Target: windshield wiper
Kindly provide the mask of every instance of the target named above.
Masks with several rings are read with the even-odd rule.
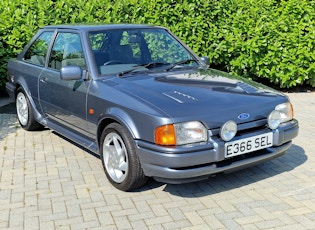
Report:
[[[141,68],[146,68],[151,69],[149,68],[157,67],[165,65],[169,65],[169,63],[157,62],[151,62],[149,63],[141,64],[133,66],[132,69],[126,70],[127,71],[122,71],[118,73],[118,76],[122,76],[123,75],[134,71]]]
[[[198,63],[198,61],[194,59],[187,59],[185,60],[173,63],[171,66],[164,70],[167,71],[168,71],[174,68],[179,65],[188,64],[192,62]]]
[[[169,63],[163,62],[150,62],[150,63],[138,65],[146,68],[148,68],[157,67],[165,65],[169,65]]]

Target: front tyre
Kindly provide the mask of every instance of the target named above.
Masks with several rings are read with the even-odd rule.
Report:
[[[18,120],[22,128],[29,131],[37,130],[43,127],[42,126],[42,125],[37,122],[34,117],[34,115],[30,102],[23,89],[21,88],[19,88],[17,93],[16,102],[16,107]]]
[[[141,186],[145,184],[147,180],[142,170],[139,159],[136,153],[135,148],[134,142],[130,134],[124,127],[117,123],[112,123],[105,128],[102,133],[101,138],[100,154],[103,166],[107,177],[111,184],[115,187],[121,190],[126,191],[132,190]]]

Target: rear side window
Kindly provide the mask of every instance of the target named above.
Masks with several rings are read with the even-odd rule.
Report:
[[[25,61],[36,65],[43,66],[45,65],[45,60],[48,48],[48,46],[51,40],[53,33],[54,32],[43,32],[34,42],[27,51],[24,57],[24,59]]]

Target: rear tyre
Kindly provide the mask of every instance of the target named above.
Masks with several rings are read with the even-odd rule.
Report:
[[[17,93],[16,102],[16,107],[18,120],[22,128],[26,130],[31,131],[37,130],[42,128],[44,127],[35,120],[33,111],[28,98],[26,95],[26,94],[22,88],[19,88]]]
[[[105,128],[102,133],[101,138],[100,154],[104,170],[108,179],[113,186],[120,190],[125,191],[129,191],[140,187],[146,183],[147,179],[142,170],[139,159],[136,153],[134,141],[129,132],[121,125],[117,123],[112,123]]]

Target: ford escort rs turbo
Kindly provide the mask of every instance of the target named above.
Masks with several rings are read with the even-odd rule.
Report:
[[[8,61],[8,80],[6,87],[9,94],[16,102],[17,115],[20,125],[26,130],[36,130],[47,127],[100,156],[106,176],[112,185],[121,190],[127,191],[143,186],[149,177],[165,183],[182,183],[206,179],[213,174],[232,171],[257,164],[283,155],[291,145],[291,140],[298,135],[298,123],[293,116],[293,108],[287,96],[277,91],[255,82],[210,68],[207,57],[200,58],[178,38],[167,29],[162,27],[145,25],[72,25],[46,26],[40,29],[17,57]]]

